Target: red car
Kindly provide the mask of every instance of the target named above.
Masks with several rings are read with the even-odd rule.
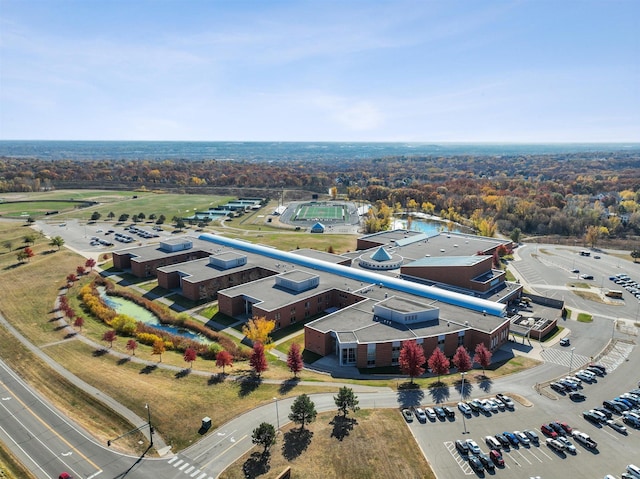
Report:
[[[540,429],[542,433],[551,438],[555,439],[558,435],[558,434],[553,428],[546,424],[543,424]]]
[[[505,464],[504,460],[502,456],[498,450],[492,449],[489,454],[494,463],[499,466],[504,466]]]
[[[60,474],[58,479],[74,479],[66,472],[64,472]]]

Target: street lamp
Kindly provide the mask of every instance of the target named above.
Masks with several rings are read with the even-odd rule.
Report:
[[[573,359],[575,347],[572,347],[571,350],[570,365],[569,370],[571,373],[572,369]]]
[[[148,423],[149,431],[150,443],[150,447],[153,447],[153,429],[151,424],[150,407],[147,402],[147,404],[145,404],[145,408],[147,409],[148,413]]]
[[[462,381],[461,386],[461,394],[460,392],[461,401],[462,403],[463,399],[464,389],[466,372],[461,372]],[[467,434],[467,432],[465,416],[464,411],[462,414],[464,430],[463,434]]]
[[[279,412],[278,403],[278,399],[277,397],[273,397],[273,398],[275,401],[276,410],[277,422],[277,430],[278,432],[280,428],[279,423]]]

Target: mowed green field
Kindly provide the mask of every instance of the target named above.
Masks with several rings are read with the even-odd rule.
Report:
[[[14,193],[2,195],[0,205],[0,216],[7,217],[22,217],[23,213],[36,219],[44,217],[57,221],[71,219],[88,220],[95,211],[102,215],[102,220],[106,220],[109,213],[114,213],[116,220],[121,214],[137,215],[142,213],[147,217],[152,214],[158,216],[162,214],[170,221],[174,217],[184,217],[191,216],[197,210],[201,211],[224,204],[235,198],[231,196],[197,195],[124,191],[88,190],[67,190],[33,193]],[[100,204],[86,208],[77,209],[78,201],[92,201]],[[59,210],[57,215],[45,216],[46,211]],[[20,201],[20,203],[7,203],[13,201]]]

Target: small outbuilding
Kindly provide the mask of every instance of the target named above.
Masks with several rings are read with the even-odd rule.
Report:
[[[318,222],[311,227],[311,233],[324,233],[325,229],[325,227],[322,223]]]

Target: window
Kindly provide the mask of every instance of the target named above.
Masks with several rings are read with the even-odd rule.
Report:
[[[367,347],[367,366],[375,366],[376,352],[376,344],[368,344]]]
[[[400,345],[396,345],[395,342],[392,348],[392,365],[394,365],[394,366],[399,364],[399,358],[401,349]]]
[[[355,348],[346,348],[342,349],[342,364],[355,364],[356,361]]]
[[[444,335],[440,335],[438,338],[438,348],[442,351],[444,351],[445,343],[445,337]]]
[[[462,331],[458,333],[457,346],[463,346],[464,344],[464,331]]]

